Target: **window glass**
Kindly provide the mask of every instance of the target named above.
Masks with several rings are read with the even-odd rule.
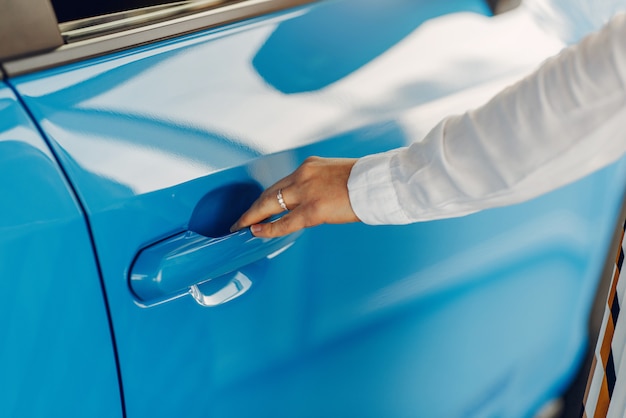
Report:
[[[218,7],[226,4],[240,2],[245,0],[112,0],[88,2],[73,0],[51,0],[56,13],[60,29],[65,41],[69,43],[122,31],[183,16]]]
[[[98,16],[146,7],[177,2],[181,0],[94,0],[90,1],[80,0],[51,0],[52,4],[56,14],[58,22],[61,23],[86,18]]]

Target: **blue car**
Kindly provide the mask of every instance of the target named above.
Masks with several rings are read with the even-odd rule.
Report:
[[[494,16],[495,3],[478,0],[238,0],[137,1],[6,0],[0,10],[0,417],[534,417],[578,407],[597,328],[591,313],[613,253],[626,183],[625,160],[557,191],[526,203],[460,218],[402,226],[373,227],[360,224],[316,227],[276,240],[255,239],[248,230],[232,233],[227,229],[264,189],[292,171],[308,156],[360,157],[417,141],[443,116],[477,106],[563,46],[535,25],[523,7]]]

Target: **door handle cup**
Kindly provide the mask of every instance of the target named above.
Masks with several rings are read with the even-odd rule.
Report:
[[[151,304],[170,299],[192,292],[195,286],[229,273],[237,271],[247,265],[281,251],[293,243],[300,233],[296,233],[277,238],[259,238],[252,235],[248,228],[219,238],[207,237],[191,231],[186,231],[143,249],[138,255],[131,268],[130,281],[131,290],[142,303]]]

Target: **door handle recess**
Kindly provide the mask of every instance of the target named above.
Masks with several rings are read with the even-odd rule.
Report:
[[[140,252],[132,266],[130,276],[130,286],[132,291],[141,302],[147,305],[151,305],[189,293],[203,306],[214,306],[233,299],[247,291],[251,284],[250,280],[242,274],[235,275],[222,289],[206,296],[200,292],[198,285],[232,272],[237,272],[246,265],[281,252],[294,243],[299,233],[292,234],[282,237],[269,239],[254,237],[248,228],[240,231],[218,238],[207,237],[192,231],[186,231],[145,248]]]

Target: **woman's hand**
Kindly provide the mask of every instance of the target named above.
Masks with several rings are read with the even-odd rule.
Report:
[[[249,226],[254,236],[270,238],[285,235],[307,227],[315,226],[325,223],[334,224],[355,222],[359,221],[350,204],[347,185],[349,176],[356,159],[329,159],[309,156],[297,170],[264,191],[261,195],[231,228],[233,232]],[[279,190],[289,212],[273,223],[260,223],[265,219],[284,211],[279,202],[278,197]]]

